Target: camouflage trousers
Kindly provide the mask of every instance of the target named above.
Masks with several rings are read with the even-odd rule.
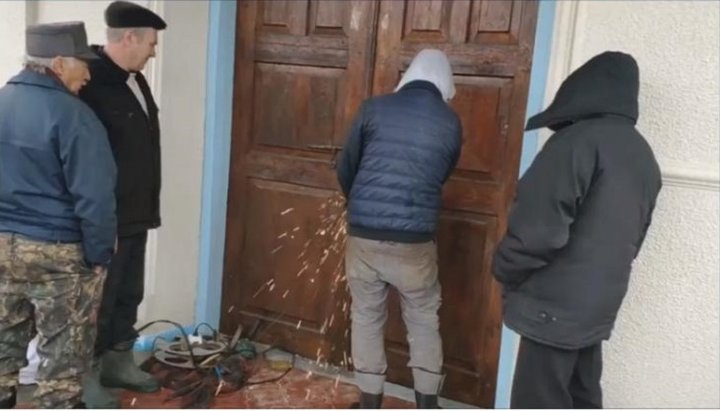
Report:
[[[17,387],[19,370],[27,365],[26,354],[27,346],[36,333],[39,337],[37,352],[41,360],[36,377],[38,385],[33,398],[33,406],[37,408],[71,408],[81,402],[81,376],[91,362],[96,332],[96,320],[105,275],[98,275],[85,265],[81,245],[33,241],[13,234],[0,233],[0,401],[12,397]]]

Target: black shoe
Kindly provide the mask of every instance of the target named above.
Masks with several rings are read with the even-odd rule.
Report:
[[[383,394],[372,394],[361,392],[360,395],[359,402],[352,403],[350,407],[352,409],[380,409],[382,405]]]
[[[78,403],[71,408],[75,409],[85,409],[87,408],[85,403],[84,402],[80,402]]]
[[[428,395],[420,393],[415,390],[416,408],[419,409],[439,409],[438,402],[438,395]]]
[[[11,396],[8,398],[1,401],[0,402],[0,409],[11,409],[15,407],[16,403],[17,395],[16,397],[16,392],[13,392]]]

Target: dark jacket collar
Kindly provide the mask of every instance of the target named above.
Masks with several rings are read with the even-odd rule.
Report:
[[[60,79],[51,72],[44,74],[28,69],[23,69],[20,73],[11,78],[8,82],[8,84],[22,84],[52,89],[73,95],[65,86]]]
[[[424,80],[414,80],[404,85],[399,91],[409,90],[414,89],[420,89],[429,91],[436,95],[437,97],[442,98],[442,94],[440,91],[432,82]]]
[[[89,66],[92,77],[91,82],[96,80],[102,83],[126,83],[130,73],[126,71],[115,63],[104,51],[103,46],[92,45],[91,48],[101,59],[90,60]]]

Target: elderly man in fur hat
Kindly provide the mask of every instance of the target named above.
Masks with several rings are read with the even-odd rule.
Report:
[[[26,29],[26,67],[0,90],[0,301],[0,408],[12,408],[15,404],[19,370],[26,365],[26,350],[34,334],[39,336],[37,351],[40,358],[33,404],[35,408],[81,408],[81,377],[92,355],[96,329],[95,323],[107,267],[112,257],[116,234],[115,199],[114,194],[116,170],[105,130],[95,114],[76,95],[89,79],[87,61],[97,58],[88,47],[83,22],[32,25]]]

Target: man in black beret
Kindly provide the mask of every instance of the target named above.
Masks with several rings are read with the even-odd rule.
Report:
[[[90,65],[91,81],[79,95],[95,112],[106,128],[118,169],[118,183],[116,188],[118,227],[118,249],[109,269],[99,316],[95,366],[84,378],[84,401],[91,408],[118,408],[117,398],[106,388],[115,387],[141,392],[159,391],[160,383],[149,374],[140,370],[133,360],[132,348],[138,335],[134,327],[137,320],[137,312],[144,295],[144,262],[148,231],[160,226],[161,155],[158,109],[146,80],[141,72],[150,58],[154,57],[159,31],[167,28],[163,19],[148,9],[129,2],[117,1],[110,4],[104,13],[107,27],[107,45],[92,47],[100,58]]]
[[[38,385],[33,397],[33,408],[72,408],[81,406],[81,380],[92,354],[96,330],[96,319],[107,268],[112,258],[116,235],[115,196],[116,169],[104,127],[90,108],[76,97],[89,78],[87,61],[96,57],[88,47],[83,22],[30,25],[26,30],[26,67],[0,90],[0,409],[14,408],[19,370],[27,363],[25,354],[30,341],[37,333],[40,362],[36,376]]]

